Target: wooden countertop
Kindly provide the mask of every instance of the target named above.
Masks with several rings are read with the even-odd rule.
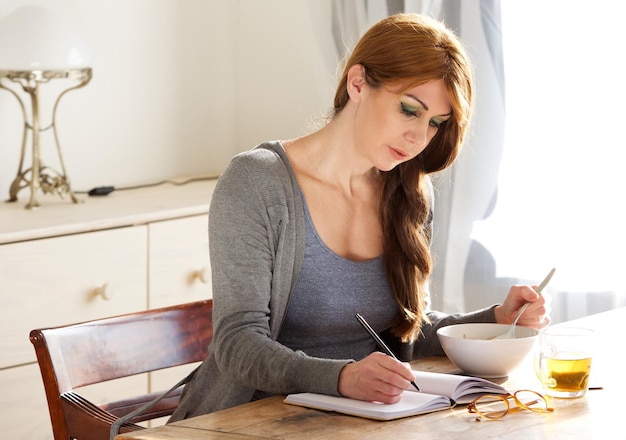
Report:
[[[211,195],[217,181],[215,177],[211,176],[201,180],[178,184],[166,183],[150,187],[115,191],[105,196],[90,197],[85,194],[77,195],[85,203],[75,204],[67,197],[63,198],[52,194],[38,196],[41,207],[34,210],[25,209],[26,200],[21,199],[16,202],[4,202],[0,204],[0,244],[51,237],[140,224],[156,221],[208,213]],[[180,179],[173,182],[185,182],[186,179]]]

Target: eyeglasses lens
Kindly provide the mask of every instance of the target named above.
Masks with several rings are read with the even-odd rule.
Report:
[[[478,414],[488,418],[500,418],[507,414],[509,407],[508,401],[503,398],[497,398],[486,396],[488,397],[481,398],[476,401],[474,406]]]
[[[536,412],[546,412],[548,408],[547,401],[539,394],[533,391],[527,390],[521,390],[515,393],[516,403],[523,408]]]

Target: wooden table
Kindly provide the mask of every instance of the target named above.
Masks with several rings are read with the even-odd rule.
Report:
[[[593,328],[598,339],[597,350],[594,354],[590,384],[590,389],[584,397],[576,399],[549,399],[556,411],[548,414],[537,414],[527,411],[510,414],[498,421],[476,421],[463,405],[453,409],[391,421],[382,422],[284,404],[281,395],[164,426],[120,435],[117,440],[227,439],[231,440],[259,438],[306,439],[391,439],[434,438],[463,440],[497,438],[528,440],[551,439],[626,439],[626,429],[623,421],[626,417],[626,412],[620,405],[626,389],[622,380],[623,372],[623,343],[618,348],[617,337],[625,335],[626,307],[563,323]],[[501,383],[510,390],[529,388],[541,391],[529,356],[524,364]],[[430,358],[413,362],[414,369],[454,373],[459,372],[446,358]]]

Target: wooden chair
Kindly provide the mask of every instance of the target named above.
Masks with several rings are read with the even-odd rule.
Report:
[[[30,339],[35,349],[46,393],[55,440],[79,439],[102,440],[109,439],[111,425],[118,419],[157,397],[165,391],[137,396],[118,401],[97,405],[89,401],[76,392],[75,388],[170,367],[202,361],[207,355],[209,344],[213,336],[212,319],[212,299],[146,311],[53,328],[31,330]],[[177,406],[182,388],[172,394],[147,411],[121,426],[120,432],[125,432],[144,429],[136,423],[171,415]]]

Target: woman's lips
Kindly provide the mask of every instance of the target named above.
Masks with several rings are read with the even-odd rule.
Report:
[[[389,147],[390,150],[392,155],[398,160],[406,160],[409,156],[409,154],[405,152],[404,151],[393,147]]]

